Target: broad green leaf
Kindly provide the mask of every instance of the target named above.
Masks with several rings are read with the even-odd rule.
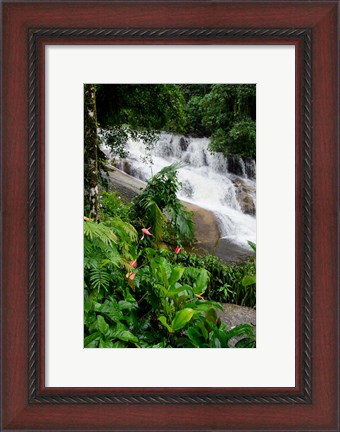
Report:
[[[155,263],[159,266],[157,267],[161,267],[165,270],[167,279],[169,279],[172,272],[172,265],[163,257],[162,257],[159,256],[154,258]]]
[[[198,327],[199,327],[205,340],[207,340],[209,336],[209,334],[204,324],[204,323],[205,322],[200,320],[198,323]]]
[[[156,245],[160,245],[159,244],[163,236],[164,230],[166,223],[166,218],[157,204],[154,200],[150,200],[146,205],[145,209],[147,214],[148,219],[150,222],[151,228],[154,238]]]
[[[222,305],[219,303],[214,301],[208,300],[204,301],[205,303],[215,307],[223,311],[224,310]]]
[[[95,311],[98,312],[103,310],[101,309],[105,306],[103,304],[96,302],[93,301],[93,306]]]
[[[124,297],[126,301],[133,303],[137,303],[137,301],[136,300],[128,290],[125,290]]]
[[[159,343],[148,347],[153,348],[164,348],[164,342],[161,342]]]
[[[105,316],[112,320],[112,321],[117,322],[124,319],[124,317],[123,313],[119,310],[111,308],[106,311],[104,310],[101,312],[105,314]]]
[[[182,276],[185,270],[185,268],[183,267],[174,267],[172,271],[171,275],[169,279],[169,285],[172,285],[176,283]]]
[[[174,294],[167,290],[164,286],[160,284],[156,284],[155,287],[157,287],[157,289],[161,291],[164,295],[164,296],[169,297],[174,297]]]
[[[95,340],[89,343],[84,347],[86,348],[98,348],[98,339]]]
[[[138,344],[138,338],[131,333],[130,331],[126,330],[120,330],[110,333],[110,337],[113,339],[118,339],[123,341],[130,342],[137,344]]]
[[[207,289],[209,278],[209,274],[207,270],[202,268],[203,269],[199,269],[198,273],[197,278],[194,284],[193,289],[196,295],[197,294],[201,294]]]
[[[207,311],[213,306],[223,311],[223,307],[220,303],[208,300],[202,300],[204,301],[198,300],[194,303],[190,303],[186,305],[186,307],[193,308],[196,310],[205,312]]]
[[[254,252],[256,252],[256,244],[251,241],[248,241],[249,246],[253,249]]]
[[[99,331],[103,334],[105,335],[108,331],[109,330],[109,326],[106,322],[103,316],[99,315],[97,317],[97,322]]]
[[[188,291],[178,284],[179,286],[176,288],[170,290],[169,292],[171,293],[172,297],[176,296],[181,294],[186,297],[189,295]]]
[[[206,312],[206,316],[205,314],[207,320],[215,323],[217,319],[217,314],[216,310],[212,307]]]
[[[204,339],[202,336],[201,332],[194,327],[190,327],[189,329],[188,327],[188,336],[195,346],[199,347],[204,343]]]
[[[214,337],[212,340],[213,347],[216,348],[221,348],[221,341],[217,338],[219,337]]]
[[[256,276],[254,275],[247,275],[243,277],[242,281],[242,285],[245,287],[252,285],[256,283]]]
[[[122,300],[118,303],[122,310],[126,309],[130,310],[138,308],[138,304],[135,302],[133,303],[128,301]]]
[[[112,344],[112,348],[126,348],[126,344],[122,341],[117,341],[113,343]]]
[[[159,269],[160,272],[162,276],[162,280],[166,289],[169,287],[169,282],[168,277],[166,271],[164,267],[160,266]]]
[[[99,348],[113,348],[113,343],[110,341],[105,341],[102,339],[100,339],[99,344]]]
[[[84,312],[87,313],[89,312],[93,303],[91,300],[87,300],[89,301],[85,301],[84,304]]]
[[[183,328],[191,319],[195,313],[194,309],[186,308],[177,312],[172,322],[172,327],[174,331],[176,331]]]
[[[162,324],[165,328],[166,327],[169,333],[173,333],[173,331],[172,327],[168,324],[165,316],[159,316],[158,319]]]
[[[84,339],[84,347],[87,348],[93,347],[97,346],[97,342],[98,342],[101,336],[101,334],[100,332],[96,332],[88,336]],[[91,346],[89,345],[96,341],[96,345],[95,346]]]

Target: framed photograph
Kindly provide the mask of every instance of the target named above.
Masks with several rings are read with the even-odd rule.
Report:
[[[337,210],[338,196],[338,8],[335,2],[189,2],[4,2],[3,6],[2,143],[2,430],[338,430],[339,426]]]

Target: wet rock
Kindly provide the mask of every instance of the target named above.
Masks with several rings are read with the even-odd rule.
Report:
[[[244,161],[240,157],[232,155],[231,155],[229,156],[228,157],[228,171],[229,173],[234,174],[238,176],[245,176],[245,168]]]
[[[250,158],[246,158],[245,160],[244,158],[245,170],[246,176],[250,179],[256,179],[256,164],[255,160]]]
[[[234,178],[233,182],[235,186],[236,194],[237,199],[240,205],[241,209],[243,213],[248,214],[254,216],[256,215],[256,205],[255,201],[256,191],[256,186],[250,182],[239,178]]]
[[[200,253],[205,254],[208,252],[217,255],[226,262],[236,262],[240,259],[253,254],[248,250],[246,251],[239,246],[232,243],[226,239],[220,239],[220,233],[216,217],[213,212],[182,200],[182,204],[189,210],[193,212],[193,219],[195,226],[196,235],[195,249],[195,253]],[[117,192],[125,201],[131,201],[146,185],[146,183],[119,170],[111,167],[109,171],[109,190]]]
[[[249,324],[256,328],[256,310],[252,308],[243,306],[236,305],[234,304],[222,303],[224,311],[219,311],[219,315],[222,321],[226,323],[228,328],[229,328],[245,323]]]
[[[182,151],[186,151],[188,147],[189,143],[188,139],[182,136],[179,141],[179,145],[180,145]]]
[[[233,304],[222,303],[223,309],[225,310],[221,311],[219,310],[218,314],[222,321],[226,324],[228,329],[229,329],[240,324],[250,324],[253,328],[256,334],[256,310],[252,308],[237,305]],[[242,337],[235,338],[230,339],[229,346],[234,346]]]

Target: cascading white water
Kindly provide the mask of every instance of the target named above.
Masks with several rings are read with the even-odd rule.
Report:
[[[129,174],[144,181],[150,178],[164,167],[172,163],[180,161],[184,162],[185,166],[179,169],[178,178],[182,184],[182,188],[179,194],[179,198],[209,210],[215,214],[218,222],[222,239],[226,239],[246,252],[250,250],[247,240],[256,242],[256,221],[255,217],[242,212],[235,184],[240,179],[244,191],[249,186],[248,195],[255,207],[255,180],[246,178],[246,171],[244,167],[242,178],[228,172],[228,160],[221,154],[211,154],[208,149],[209,139],[205,138],[190,138],[166,133],[162,133],[151,153],[153,163],[149,166],[145,161],[145,145],[139,141],[128,141],[126,148],[130,152],[127,158],[117,162],[117,167],[125,171]],[[255,171],[253,165],[251,170]]]

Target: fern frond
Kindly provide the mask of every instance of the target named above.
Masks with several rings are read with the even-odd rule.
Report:
[[[130,224],[121,220],[121,219],[117,218],[115,219],[114,220],[114,227],[115,231],[120,238],[125,241],[132,242],[137,242],[138,238],[138,235],[136,229]]]
[[[96,239],[98,239],[104,243],[107,244],[117,243],[117,237],[110,228],[105,225],[102,223],[98,223],[91,221],[88,221],[84,222],[84,235],[90,239],[92,241]]]
[[[93,288],[98,290],[99,291],[102,287],[103,289],[108,290],[109,285],[111,277],[103,267],[99,267],[91,270],[90,275],[90,280],[92,287]]]

